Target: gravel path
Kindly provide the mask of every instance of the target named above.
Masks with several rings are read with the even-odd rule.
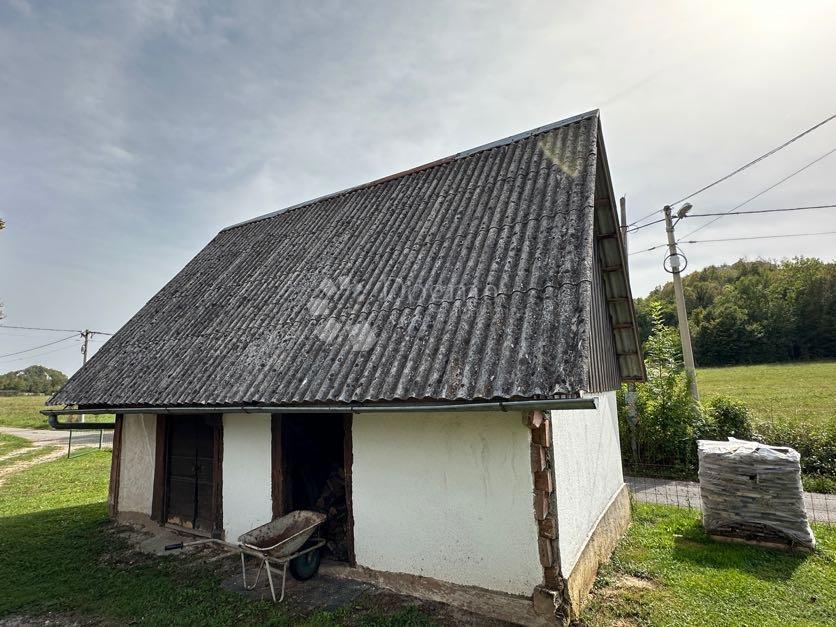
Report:
[[[625,479],[636,499],[641,502],[664,504],[688,508],[701,509],[699,482],[669,480],[663,479],[626,476]],[[805,492],[803,497],[809,520],[813,522],[822,522],[836,524],[836,494],[809,493]]]
[[[67,446],[70,431],[64,430],[16,428],[10,427],[0,427],[0,432],[28,439],[36,446],[46,444]],[[74,431],[72,440],[73,448],[77,446],[99,446],[99,430],[94,431]],[[112,446],[113,430],[104,430],[103,435],[103,446]]]

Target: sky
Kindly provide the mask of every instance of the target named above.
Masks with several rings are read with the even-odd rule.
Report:
[[[3,0],[0,4],[0,213],[8,227],[0,233],[0,297],[8,325],[117,331],[224,226],[599,107],[615,193],[626,196],[630,222],[695,191],[836,112],[836,2],[801,2],[563,2],[315,2],[60,1]],[[693,212],[729,210],[836,147],[836,119],[754,167],[692,199]],[[682,245],[692,270],[745,257],[778,259],[803,255],[834,260],[836,235]],[[0,329],[0,373],[38,363],[72,373],[81,365],[80,342],[68,333]],[[725,217],[691,239],[836,231],[836,209]],[[836,203],[835,153],[747,204],[747,210]],[[665,242],[663,226],[656,224],[630,235],[631,280],[637,297],[666,281],[663,249],[637,252]],[[677,226],[680,236],[709,221],[695,216]],[[54,341],[58,343],[16,355],[8,354]],[[91,355],[106,337],[94,336]]]

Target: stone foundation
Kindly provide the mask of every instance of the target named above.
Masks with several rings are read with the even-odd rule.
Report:
[[[596,578],[599,566],[607,561],[628,527],[631,519],[631,508],[628,488],[625,483],[614,497],[597,524],[566,582],[573,617],[577,617],[588,598],[588,594]]]

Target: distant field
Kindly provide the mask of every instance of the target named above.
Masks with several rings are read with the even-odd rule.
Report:
[[[31,396],[0,396],[0,426],[24,428],[49,429],[46,417],[39,413],[45,406],[46,401],[49,397],[45,395],[35,395]],[[100,422],[110,422],[114,421],[114,416],[96,416],[95,421]]]
[[[35,395],[33,396],[0,396],[0,426],[28,428],[48,428],[47,418],[38,412],[45,408],[45,402],[49,397],[45,395]]]
[[[701,396],[705,399],[717,395],[729,396],[744,402],[749,408],[756,423],[761,422],[787,421],[820,424],[836,424],[836,362],[805,363],[764,365],[699,369],[697,377]]]

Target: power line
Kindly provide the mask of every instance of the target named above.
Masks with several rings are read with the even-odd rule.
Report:
[[[0,327],[7,328],[17,329],[34,330],[42,331],[59,332],[66,332],[81,333],[81,330],[73,329],[63,329],[47,328],[33,327],[13,325],[0,324]]]
[[[0,328],[6,328],[30,330],[57,332],[62,332],[83,333],[83,330],[73,329],[63,329],[47,328],[0,324]],[[91,334],[110,335],[114,335],[112,333],[97,331],[90,331]]]
[[[813,232],[803,233],[785,234],[754,236],[743,236],[726,238],[722,238],[702,240],[689,240],[677,242],[690,244],[699,243],[707,243],[748,240],[765,239],[774,239],[792,237],[798,237],[815,236],[836,234],[836,231],[827,231],[823,232]]]
[[[6,363],[10,362],[19,361],[23,359],[31,359],[61,351],[67,350],[71,348],[75,348],[74,344],[73,346],[65,346],[55,349],[32,355],[28,355],[21,357],[14,357],[10,359],[6,359],[1,361],[0,363]]]
[[[767,209],[749,210],[745,211],[725,212],[689,213],[683,217],[683,218],[737,215],[756,214],[808,210],[831,208],[836,208],[836,204],[830,204],[826,205],[821,205]],[[628,234],[664,221],[664,217],[647,224],[628,229]]]
[[[682,236],[687,237],[713,224],[724,216],[734,212],[738,209],[782,184],[835,152],[836,148],[833,148],[819,157],[808,163],[802,167],[744,201],[733,207],[722,215],[716,217],[705,224]]]
[[[39,349],[66,341],[72,339],[76,337],[76,334],[54,341],[26,349],[10,353],[0,355],[0,359],[1,358],[17,355]]]
[[[835,113],[825,119],[775,148],[760,156],[723,177],[676,201],[669,203],[671,206],[689,199],[703,192],[741,172],[772,155],[834,119],[836,115]]]
[[[781,212],[807,210],[830,208],[836,208],[836,204],[831,204],[827,205],[822,205],[795,207],[768,209],[750,210],[734,212],[734,215],[759,214],[764,213]],[[727,212],[709,212],[705,213],[688,214],[683,218],[698,217],[703,217],[733,215]]]
[[[801,138],[836,118],[836,114],[834,114],[773,149],[722,177],[692,193],[668,204],[672,206],[691,198],[709,189],[741,172],[774,154],[784,148]],[[628,225],[628,226],[634,226],[662,210],[654,210],[654,211]]]
[[[836,234],[836,231],[826,231],[824,232],[816,232],[804,233],[786,234],[755,236],[744,236],[725,238],[721,238],[701,240],[678,240],[677,243],[687,244],[735,241],[765,239],[773,239],[793,237],[819,236]],[[629,253],[629,255],[639,254],[649,252],[667,246],[667,244],[659,244],[649,248]]]

